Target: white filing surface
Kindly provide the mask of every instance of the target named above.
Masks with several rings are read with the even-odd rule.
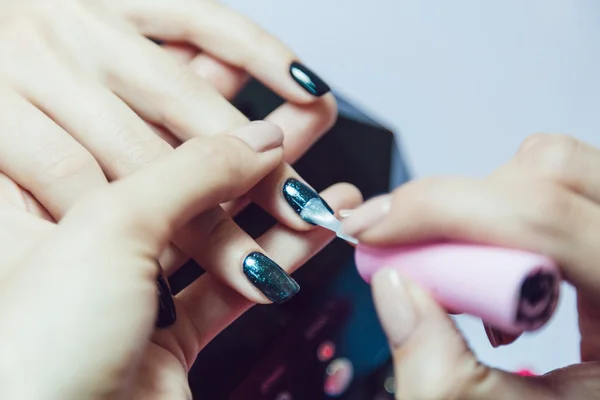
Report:
[[[433,174],[461,174],[482,176],[508,159],[528,134],[541,131],[570,133],[600,147],[600,2],[593,0],[514,0],[492,1],[466,0],[373,0],[369,1],[305,0],[294,2],[278,0],[225,0],[229,4],[254,18],[293,47],[310,67],[316,70],[328,83],[402,134],[401,138],[412,170],[418,176]],[[563,298],[559,313],[548,328],[541,333],[520,339],[515,345],[499,350],[491,349],[478,322],[468,318],[459,318],[459,324],[476,352],[485,362],[508,369],[527,367],[543,372],[578,360],[578,336],[573,292],[569,290]]]

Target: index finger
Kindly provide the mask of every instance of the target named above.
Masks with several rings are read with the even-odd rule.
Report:
[[[161,246],[169,240],[175,231],[194,216],[219,204],[237,197],[246,192],[282,161],[282,147],[283,135],[280,129],[271,124],[260,121],[233,130],[229,135],[191,139],[154,164],[112,184],[111,190],[107,190],[86,203],[76,205],[71,213],[65,217],[65,225],[73,218],[73,214],[94,215],[98,215],[98,210],[107,210],[108,222],[116,222],[116,226],[123,228],[135,235],[144,234],[146,238],[153,240],[157,250],[162,250]]]

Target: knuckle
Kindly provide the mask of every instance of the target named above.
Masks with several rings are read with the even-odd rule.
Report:
[[[524,190],[522,193],[528,197],[524,200],[529,202],[531,208],[525,209],[521,218],[536,232],[544,237],[550,236],[556,237],[562,234],[565,228],[565,221],[577,218],[578,210],[577,205],[567,191],[557,186],[540,184],[535,185],[530,184],[529,190]]]
[[[190,69],[182,65],[178,65],[169,63],[168,67],[163,68],[165,71],[163,83],[155,87],[152,91],[150,97],[154,107],[156,115],[152,117],[153,121],[159,125],[164,126],[173,131],[185,130],[181,120],[183,105],[189,104],[194,102],[196,96],[202,96],[207,86],[203,84],[203,80],[199,77]],[[142,80],[151,81],[156,79],[152,76],[142,78]]]
[[[69,150],[63,149],[55,151],[48,151],[45,149],[43,154],[39,157],[39,170],[43,172],[38,174],[37,178],[43,186],[51,185],[63,180],[75,178],[79,176],[92,176],[96,174],[102,174],[101,169],[92,155],[86,151],[80,150]]]
[[[120,160],[119,159],[120,164],[129,166],[128,170],[136,170],[144,166],[151,164],[172,150],[169,145],[161,140],[156,140],[156,137],[149,140],[135,140],[128,144],[127,149]]]
[[[201,140],[192,140],[188,142],[195,148],[197,154],[203,161],[203,170],[209,172],[213,173],[214,178],[218,180],[218,186],[232,186],[232,182],[238,180],[242,181],[243,176],[247,173],[248,169],[244,167],[243,160],[247,158],[243,153],[240,146],[230,140],[226,140],[227,136],[216,136],[218,137],[204,138]]]
[[[1,26],[2,36],[8,40],[2,40],[2,50],[8,57],[19,60],[29,59],[31,54],[35,53],[38,58],[46,56],[48,52],[48,42],[42,28],[33,17],[25,13],[21,13],[11,16],[10,20],[3,20]],[[6,68],[12,64],[27,65],[23,63],[3,63],[3,67]]]
[[[541,172],[553,175],[562,175],[576,157],[580,146],[580,142],[570,136],[557,134],[540,134],[539,133],[531,136],[526,139],[519,150],[518,155],[519,160],[528,166],[535,168]]]

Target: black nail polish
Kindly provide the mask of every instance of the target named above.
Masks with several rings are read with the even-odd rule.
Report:
[[[157,278],[158,296],[159,306],[157,319],[155,325],[159,328],[165,328],[174,324],[176,320],[176,309],[172,293],[168,284],[161,274]]]
[[[284,198],[296,213],[302,217],[302,212],[310,200],[317,198],[320,199],[324,206],[333,214],[336,214],[327,203],[320,196],[317,192],[305,184],[294,178],[289,178],[284,184],[282,189]],[[314,225],[314,223],[303,218],[305,221]]]
[[[319,97],[327,93],[332,89],[312,71],[302,64],[294,61],[290,66],[290,73],[294,80],[308,92],[314,96]]]
[[[253,252],[246,257],[243,262],[243,272],[253,285],[259,289],[268,299],[275,303],[280,304],[285,302],[297,294],[300,288],[296,281],[292,278],[278,265],[268,257],[258,252]]]

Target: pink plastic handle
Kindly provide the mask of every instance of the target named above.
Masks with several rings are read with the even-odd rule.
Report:
[[[561,279],[559,271],[554,261],[544,256],[522,251],[477,245],[448,243],[443,244],[390,248],[376,248],[359,245],[355,257],[359,274],[369,283],[373,274],[380,268],[387,267],[394,268],[428,290],[448,310],[480,317],[484,322],[509,334],[514,334],[539,329],[549,320],[555,311],[559,296]]]

